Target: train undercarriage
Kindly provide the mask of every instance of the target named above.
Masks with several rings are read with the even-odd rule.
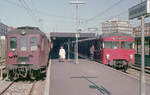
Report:
[[[20,66],[16,65],[12,66],[12,64],[10,69],[8,65],[8,74],[10,79],[15,80],[19,78],[29,78],[33,80],[41,78],[44,74],[45,77],[46,71],[46,66],[44,66],[38,69],[38,68],[35,67],[37,66],[26,65]]]
[[[116,69],[122,70],[122,71],[126,72],[127,69],[131,66],[131,62],[129,62],[125,60],[121,59],[116,59],[118,60],[114,60],[110,62],[108,62],[108,65]]]

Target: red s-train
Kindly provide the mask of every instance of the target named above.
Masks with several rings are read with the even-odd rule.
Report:
[[[9,72],[9,76],[16,78],[17,77],[25,77],[29,76],[33,79],[40,76],[41,72],[44,72],[46,69],[48,63],[48,59],[50,48],[50,43],[45,34],[38,29],[40,28],[34,27],[20,27],[18,28],[8,32],[6,37],[7,41],[6,48],[7,46],[6,53],[7,66],[6,68]]]
[[[96,56],[97,61],[102,62],[102,64],[106,64],[116,68],[120,68],[124,70],[125,71],[127,70],[128,66],[129,66],[135,63],[134,50],[135,52],[134,47],[134,43],[135,39],[131,35],[123,33],[109,33],[107,34],[102,34],[100,37],[100,39],[97,39],[96,42],[95,47],[98,47],[96,51],[96,54],[97,58]]]

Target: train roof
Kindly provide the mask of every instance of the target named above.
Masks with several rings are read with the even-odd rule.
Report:
[[[19,27],[15,29],[8,32],[7,34],[20,34],[22,32],[26,32],[26,34],[36,34],[45,35],[44,32],[42,32],[38,27],[34,27],[26,26],[24,27]]]
[[[115,33],[109,33],[100,35],[100,38],[103,38],[113,36],[121,36],[134,37],[130,34],[122,33],[117,33],[119,32]]]
[[[51,37],[67,37],[67,38],[71,37],[75,37],[76,33],[66,33],[56,32],[52,32],[50,33]],[[93,33],[79,33],[80,37],[85,37],[90,38],[97,37],[95,35],[97,34]]]

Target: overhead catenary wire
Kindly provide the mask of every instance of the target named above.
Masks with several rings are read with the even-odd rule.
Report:
[[[97,18],[98,17],[102,16],[103,15],[118,5],[124,1],[125,0],[119,0],[119,1],[115,3],[106,9],[99,13],[93,17],[86,20],[85,22],[88,23],[88,22],[93,20]]]
[[[58,15],[52,14],[42,11],[35,9],[37,10],[31,10],[35,12],[36,12],[36,13],[41,15],[54,17],[54,18],[67,19],[75,21],[75,18],[69,17]],[[25,8],[23,6],[13,1],[7,0],[3,0],[3,1],[16,6],[20,8]]]
[[[125,10],[121,12],[108,18],[108,19],[112,19],[111,18],[120,16],[126,14],[126,12],[129,10]],[[98,27],[99,26],[100,28],[100,22],[102,22],[106,20],[107,19],[104,19],[97,24],[90,26],[91,27]],[[89,26],[88,28],[86,28],[82,31],[84,31],[88,30]]]

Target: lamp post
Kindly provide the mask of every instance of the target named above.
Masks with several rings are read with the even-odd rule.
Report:
[[[82,4],[86,4],[84,3],[86,2],[80,1],[76,0],[78,1],[72,1],[69,3],[77,5],[76,6],[76,32],[75,36],[76,40],[75,48],[74,52],[75,51],[74,55],[75,57],[75,63],[78,64],[78,45],[79,31],[79,23],[78,10],[79,7],[78,6]]]

